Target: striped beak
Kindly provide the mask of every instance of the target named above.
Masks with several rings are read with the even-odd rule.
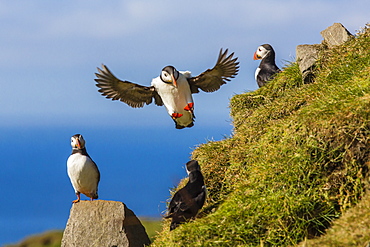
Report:
[[[77,138],[76,143],[77,141],[76,145],[78,149],[81,149],[81,144],[79,140]]]
[[[255,51],[253,58],[255,60],[259,60],[260,58],[260,56],[256,54],[258,53],[256,52]]]
[[[171,76],[173,83],[174,86],[177,87],[177,82],[173,75],[171,73]]]

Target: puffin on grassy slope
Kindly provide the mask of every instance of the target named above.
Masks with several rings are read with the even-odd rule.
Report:
[[[203,176],[200,170],[200,166],[196,160],[192,160],[186,163],[186,168],[189,176],[189,180],[187,184],[181,189],[175,193],[168,207],[168,215],[164,218],[172,218],[170,230],[174,230],[178,225],[183,223],[190,219],[194,218],[202,207],[205,201],[206,195],[206,189]]]
[[[134,108],[142,107],[146,104],[152,103],[153,99],[156,105],[160,106],[164,105],[168,113],[175,122],[175,128],[180,129],[194,126],[194,104],[192,96],[193,93],[198,93],[200,89],[206,92],[213,92],[217,90],[228,81],[236,76],[239,68],[237,58],[233,58],[234,53],[227,55],[228,49],[223,52],[221,48],[216,65],[211,69],[209,69],[197,76],[193,77],[189,71],[178,71],[172,66],[167,66],[162,69],[160,76],[152,79],[151,86],[143,86],[127,81],[122,81],[116,78],[106,66],[102,64],[102,69],[98,68],[98,73],[94,74],[98,78],[94,80],[97,82],[96,86],[100,88],[99,91],[102,95],[113,100],[120,100],[125,103]]]
[[[97,166],[88,154],[85,147],[85,140],[81,134],[77,134],[71,137],[72,154],[69,157],[67,161],[67,172],[73,187],[78,198],[72,202],[76,203],[80,201],[80,193],[82,193],[88,197],[89,197],[91,201],[98,198],[98,184],[100,180],[100,173]]]
[[[256,69],[255,74],[255,78],[259,87],[263,86],[274,77],[274,75],[280,71],[280,69],[276,66],[275,61],[275,52],[271,45],[267,44],[265,44],[258,47],[256,52],[254,54],[254,60],[258,60],[262,59],[258,68]]]

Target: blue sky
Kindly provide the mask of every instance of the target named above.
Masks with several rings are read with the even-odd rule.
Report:
[[[228,106],[229,100],[233,95],[258,89],[253,75],[258,63],[251,58],[258,45],[269,43],[275,48],[278,67],[283,67],[287,62],[295,59],[296,45],[320,43],[322,39],[320,32],[335,22],[341,22],[352,34],[369,22],[370,7],[367,0],[341,1],[250,1],[246,0],[206,1],[108,1],[4,1],[0,2],[0,71],[2,76],[0,84],[0,144],[3,154],[1,161],[6,175],[0,181],[0,186],[11,199],[22,214],[12,216],[14,205],[4,204],[0,209],[6,217],[0,218],[0,231],[7,231],[0,238],[0,244],[17,241],[25,235],[53,228],[64,228],[74,194],[65,171],[65,163],[70,151],[69,141],[71,134],[80,133],[86,137],[88,151],[103,172],[99,190],[102,199],[122,200],[137,214],[159,216],[169,195],[168,190],[186,175],[184,168],[193,147],[208,140],[218,140],[231,135],[232,129]],[[194,95],[196,121],[193,129],[175,130],[174,125],[164,108],[152,105],[139,109],[133,109],[120,102],[107,100],[98,93],[94,82],[96,67],[106,64],[117,77],[144,85],[150,85],[151,79],[158,76],[163,66],[172,65],[181,70],[190,70],[195,76],[214,65],[221,48],[229,48],[240,60],[240,71],[238,76],[215,93],[201,93]],[[16,224],[19,218],[26,222],[22,230],[9,228],[9,222]],[[32,196],[28,196],[27,185],[27,181],[33,185]],[[150,208],[146,208],[146,198],[150,198]],[[40,208],[39,204],[44,198],[49,198]],[[132,196],[129,191],[137,191]]]
[[[336,22],[340,22],[352,32],[364,26],[368,19],[369,7],[366,1],[311,1],[307,3],[303,1],[189,1],[184,4],[174,1],[149,1],[142,1],[92,1],[65,1],[61,2],[49,1],[0,1],[0,43],[2,86],[0,93],[0,103],[7,106],[0,109],[0,114],[6,118],[0,125],[29,124],[40,124],[38,119],[42,117],[42,124],[70,124],[71,117],[75,118],[74,123],[82,123],[83,119],[88,119],[91,124],[142,125],[152,125],[152,121],[142,122],[143,114],[152,120],[158,113],[164,117],[157,121],[167,120],[165,110],[159,107],[147,107],[141,110],[131,108],[118,102],[113,103],[101,97],[95,88],[93,79],[96,67],[104,63],[120,78],[129,80],[148,86],[152,78],[158,76],[161,69],[170,63],[180,70],[189,70],[196,75],[213,66],[221,47],[234,51],[239,58],[241,67],[238,77],[215,94],[202,93],[195,96],[196,112],[199,122],[202,116],[213,119],[207,124],[214,124],[217,118],[228,119],[228,100],[232,94],[257,89],[254,79],[254,70],[258,63],[252,60],[252,55],[258,45],[271,42],[277,53],[277,64],[281,67],[285,62],[294,60],[296,45],[322,42],[320,31]],[[104,118],[113,118],[108,124]],[[130,120],[126,121],[124,116],[130,116]]]

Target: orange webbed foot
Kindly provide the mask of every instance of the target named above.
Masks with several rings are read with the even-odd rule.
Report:
[[[72,203],[78,203],[80,200],[80,193],[78,192],[76,192],[77,198],[76,200],[72,201]]]
[[[184,115],[180,113],[172,113],[171,117],[174,119],[176,119]]]
[[[184,108],[184,110],[188,111],[193,112],[194,108],[194,103],[188,103]]]
[[[72,203],[77,203],[81,200],[79,199],[75,199],[77,200],[73,200]]]

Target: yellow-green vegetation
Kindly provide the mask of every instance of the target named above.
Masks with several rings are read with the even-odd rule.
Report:
[[[230,106],[234,127],[233,136],[225,140],[203,144],[196,149],[192,155],[201,165],[208,191],[208,198],[204,207],[197,219],[181,226],[173,231],[169,232],[169,221],[165,221],[162,231],[151,246],[293,246],[306,239],[311,239],[322,235],[333,222],[350,208],[360,202],[368,187],[370,154],[370,32],[367,27],[354,38],[343,45],[330,49],[323,49],[317,65],[315,83],[303,84],[297,63],[290,63],[273,81],[256,91],[234,96],[231,100]],[[356,239],[348,239],[348,245],[326,245],[329,246],[355,246]],[[351,221],[362,224],[361,215]],[[365,231],[369,240],[370,227],[367,223]],[[352,234],[346,238],[356,238],[356,234]]]
[[[365,247],[369,246],[370,242],[370,235],[369,231],[370,227],[370,193],[367,193],[366,197],[362,198],[360,202],[354,207],[346,211],[338,220],[334,221],[333,226],[327,230],[326,234],[319,238],[307,240],[304,241],[298,246],[303,247],[343,247],[356,246]]]
[[[154,238],[161,229],[162,223],[161,224],[161,219],[157,218],[143,217],[145,218],[140,218],[140,220],[142,224],[145,228],[146,232],[148,235],[151,241],[153,241]]]
[[[5,247],[60,247],[63,234],[63,231],[59,230],[54,230],[56,231],[50,231],[40,234],[30,236],[25,239],[18,244],[12,245],[8,245]]]

